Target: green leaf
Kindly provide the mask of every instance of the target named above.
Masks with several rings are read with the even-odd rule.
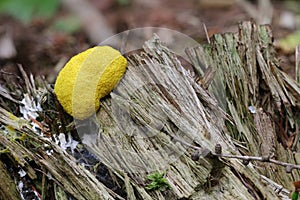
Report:
[[[294,200],[298,200],[299,193],[295,191],[292,193],[292,198],[290,199]]]
[[[147,176],[147,179],[151,181],[152,182],[148,184],[145,188],[147,190],[160,190],[169,189],[171,188],[168,182],[164,177],[164,173],[160,173],[156,172],[152,174]]]
[[[1,13],[3,9],[4,11],[6,4],[10,1],[8,0],[0,0],[0,11]]]
[[[42,0],[44,1],[39,0],[35,0],[36,9],[34,14],[37,16],[48,18],[52,17],[58,9],[60,1],[58,0]]]
[[[44,1],[38,0],[0,0],[0,12],[2,12],[8,14],[21,21],[24,23],[28,23],[34,17],[43,17],[48,18],[54,15],[58,8],[59,4],[59,0],[42,0]]]
[[[10,1],[9,1],[3,5],[3,9],[2,11],[10,15],[11,15],[17,19],[22,21],[23,22],[27,22],[32,18],[32,14],[34,9],[34,7],[33,3],[30,2],[33,0],[28,0],[20,1],[16,0],[12,0]]]

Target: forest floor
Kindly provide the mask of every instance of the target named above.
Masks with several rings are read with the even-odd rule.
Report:
[[[253,19],[258,23],[265,23],[269,21],[272,27],[275,43],[289,34],[293,33],[300,28],[300,5],[295,1],[271,1],[271,5],[260,5],[254,1],[239,1],[245,3],[237,3],[233,0],[227,1],[223,1],[215,0],[211,1],[201,0],[186,1],[176,0],[169,1],[165,0],[155,0],[151,1],[137,0],[126,1],[106,0],[99,1],[95,0],[90,0],[89,3],[103,14],[104,19],[113,33],[118,33],[130,29],[141,27],[162,27],[172,29],[185,34],[195,39],[201,43],[206,43],[206,34],[204,30],[203,23],[206,27],[208,36],[212,36],[214,33],[233,32],[237,31],[237,25],[239,21]],[[32,18],[28,23],[23,23],[6,14],[0,14],[0,39],[7,33],[12,42],[12,47],[16,52],[12,51],[11,55],[0,57],[0,69],[4,74],[11,73],[18,73],[18,69],[17,64],[21,64],[25,70],[34,74],[45,75],[51,83],[54,81],[58,70],[55,70],[55,66],[59,66],[64,63],[73,55],[84,50],[90,46],[94,45],[83,27],[76,27],[76,23],[70,23],[68,27],[60,27],[69,24],[65,22],[58,23],[72,16],[66,6],[60,6],[59,10],[51,17],[46,19],[40,18]],[[294,75],[295,57],[295,48],[283,51],[278,44],[278,51],[281,67],[285,71],[290,75]],[[0,45],[0,51],[6,51],[7,45]],[[294,45],[300,44],[299,39]],[[126,5],[121,5],[120,2],[125,2]]]

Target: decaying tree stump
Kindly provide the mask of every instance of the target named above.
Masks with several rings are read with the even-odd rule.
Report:
[[[297,168],[300,161],[297,151],[299,143],[298,135],[300,91],[299,85],[280,70],[272,42],[272,34],[269,26],[258,26],[252,22],[244,22],[239,25],[238,33],[217,34],[212,37],[210,44],[186,50],[194,69],[182,65],[179,58],[162,45],[158,37],[154,36],[152,40],[146,42],[143,50],[127,56],[129,62],[127,72],[115,90],[101,102],[101,107],[95,118],[83,121],[75,121],[76,129],[85,146],[100,163],[93,165],[92,169],[98,169],[99,164],[107,171],[106,176],[114,185],[110,185],[103,178],[99,178],[97,171],[89,170],[77,163],[80,162],[63,150],[53,141],[35,133],[29,121],[13,116],[3,98],[15,105],[20,105],[18,101],[13,101],[6,89],[1,90],[2,99],[0,136],[1,162],[19,165],[25,170],[29,179],[43,181],[38,187],[43,199],[48,198],[45,183],[58,189],[54,190],[55,197],[70,195],[77,199],[220,199],[288,199],[289,194],[293,189],[293,182],[299,180],[299,174]],[[67,126],[66,118],[61,111],[50,120],[41,114],[44,127],[47,122],[53,135],[58,133],[49,122]],[[148,189],[151,183],[150,174],[162,174],[169,187],[159,186],[155,189]],[[38,89],[27,79],[27,91],[41,91],[51,99],[51,91]],[[0,183],[1,193],[7,187],[7,183]],[[11,196],[15,196],[15,190],[7,191]],[[43,104],[53,107],[53,101]],[[58,130],[67,134],[66,128]],[[297,165],[285,165],[284,162]],[[46,150],[53,150],[50,155]],[[48,88],[44,84],[40,88]],[[275,164],[278,159],[280,163]]]

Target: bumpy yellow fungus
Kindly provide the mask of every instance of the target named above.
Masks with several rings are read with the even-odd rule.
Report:
[[[96,112],[100,106],[100,98],[108,95],[111,90],[113,90],[126,71],[127,61],[120,53],[120,52],[108,46],[99,46],[89,49],[72,57],[60,72],[55,83],[54,91],[59,101],[67,113],[68,113],[77,119],[84,119],[90,116]]]

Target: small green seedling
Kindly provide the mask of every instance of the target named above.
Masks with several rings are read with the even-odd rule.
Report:
[[[147,180],[150,181],[151,181],[145,188],[150,191],[156,190],[160,190],[163,191],[171,188],[168,182],[164,177],[164,173],[160,173],[156,172],[152,174],[147,176]]]
[[[294,200],[298,200],[299,193],[295,191],[292,193],[292,198],[290,199]]]

